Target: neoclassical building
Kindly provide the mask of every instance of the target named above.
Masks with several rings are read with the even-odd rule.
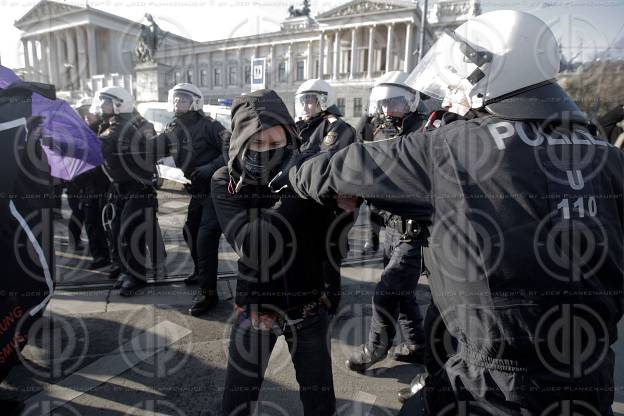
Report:
[[[250,90],[252,59],[266,58],[265,86],[277,90],[292,110],[294,93],[299,85],[307,79],[321,77],[336,87],[339,106],[348,120],[354,120],[364,111],[369,91],[376,77],[390,70],[411,71],[417,62],[421,25],[421,8],[417,2],[396,0],[352,0],[314,17],[287,18],[282,24],[279,31],[257,35],[201,42],[169,34],[154,57],[164,76],[163,87],[167,88],[179,82],[192,82],[199,86],[206,96],[206,102],[215,102],[220,98],[231,98]],[[25,71],[30,79],[55,84],[58,90],[71,98],[90,93],[104,85],[122,85],[141,95],[137,88],[146,88],[135,83],[138,63],[134,53],[141,24],[89,7],[80,7],[44,0],[36,5],[14,25],[23,31],[22,39],[25,55]],[[425,50],[444,28],[452,29],[480,12],[479,0],[431,0],[425,33]],[[162,91],[157,96],[164,99]]]

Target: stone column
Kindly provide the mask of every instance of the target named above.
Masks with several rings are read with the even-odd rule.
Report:
[[[267,74],[266,79],[267,83],[266,88],[272,88],[274,84],[275,85],[274,81],[276,78],[277,68],[275,60],[275,47],[271,44],[269,54],[270,60],[271,70],[269,74]]]
[[[411,70],[411,66],[412,48],[413,48],[412,44],[412,40],[413,26],[411,22],[406,22],[405,48],[404,67],[404,71],[409,73]]]
[[[340,67],[340,39],[341,41],[340,34],[340,29],[335,32],[334,46],[333,57],[334,55],[332,79],[337,80],[339,75]]]
[[[98,75],[97,49],[96,40],[95,28],[92,26],[86,26],[87,40],[87,48],[89,67],[89,77],[93,77],[94,75]]]
[[[62,41],[61,37],[63,32],[55,32],[54,35],[57,60],[58,76],[57,90],[63,90],[67,88],[67,69],[65,66],[65,46]]]
[[[194,57],[193,60],[193,84],[199,88],[201,87],[201,75],[199,65],[199,54],[195,51],[193,51],[192,56]]]
[[[318,77],[322,79],[324,74],[325,74],[325,67],[324,69],[325,63],[325,36],[324,32],[321,32],[319,40],[319,70]]]
[[[70,65],[69,70],[69,83],[72,89],[77,89],[77,79],[76,75],[77,71],[76,54],[75,43],[72,34],[73,30],[69,29],[65,31],[65,37],[67,48],[67,63]]]
[[[88,81],[89,77],[88,72],[88,66],[87,51],[85,35],[84,29],[81,27],[76,27],[75,32],[77,43],[78,56],[77,69],[77,76],[80,82],[80,88],[84,90],[86,85],[88,85]]]
[[[306,71],[306,79],[311,79],[313,75],[312,74],[313,67],[312,46],[310,40],[307,44],[307,50]]]
[[[354,79],[356,75],[355,74],[357,70],[357,46],[358,48],[357,39],[357,33],[358,33],[356,28],[353,28],[352,31],[351,54],[350,77],[350,79]]]
[[[38,40],[33,38],[30,42],[31,46],[32,54],[33,79],[36,82],[42,82],[42,72],[40,62],[37,52],[37,44]]]
[[[368,51],[367,74],[367,78],[372,80],[374,71],[373,72],[374,58],[374,43],[375,29],[374,25],[369,28],[369,40]]]
[[[244,84],[244,68],[245,70],[244,60],[242,56],[242,48],[238,48],[237,53],[238,65],[237,74],[238,80],[237,78],[239,88],[243,88]]]
[[[54,39],[52,33],[48,32],[46,35],[46,56],[48,64],[49,83],[56,85],[58,82],[58,69],[57,58]]]
[[[24,67],[26,71],[30,78],[31,69],[31,66],[29,54],[29,46],[28,48],[29,41],[25,39],[22,39],[22,43],[24,52]]]
[[[214,84],[213,81],[213,72],[212,57],[212,53],[208,52],[207,66],[208,82],[207,88],[212,89]]]
[[[291,86],[293,85],[294,77],[295,60],[294,58],[293,45],[291,42],[288,46],[288,64],[287,71],[288,69],[287,77],[288,85]]]
[[[386,66],[385,71],[388,72],[392,70],[391,63],[392,65],[392,49],[393,45],[392,43],[393,25],[392,23],[387,25],[387,35],[386,56]]]

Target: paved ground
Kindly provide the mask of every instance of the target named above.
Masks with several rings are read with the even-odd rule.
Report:
[[[85,271],[84,266],[89,258],[83,253],[70,253],[63,244],[66,237],[60,228],[57,237],[58,266],[64,285],[57,293],[34,331],[34,338],[24,352],[25,360],[0,387],[0,398],[16,397],[27,401],[25,416],[48,414],[61,415],[140,415],[205,416],[218,414],[223,385],[232,305],[230,299],[234,282],[226,277],[235,259],[228,247],[222,245],[221,270],[223,276],[218,287],[222,300],[216,310],[201,318],[190,317],[186,311],[195,290],[183,285],[178,278],[191,268],[177,229],[184,216],[181,196],[161,203],[161,223],[168,247],[168,269],[177,271],[173,277],[151,286],[134,298],[126,299],[109,289],[110,283],[103,274]],[[378,364],[367,374],[355,374],[345,369],[344,360],[366,337],[370,315],[370,297],[382,266],[376,258],[358,259],[355,254],[361,245],[362,225],[358,225],[351,235],[355,247],[350,258],[350,266],[343,267],[344,296],[341,311],[332,323],[331,334],[334,380],[340,415],[395,415],[400,407],[395,395],[420,369],[416,367],[387,360]],[[271,359],[261,395],[262,415],[302,415],[293,368],[284,342],[280,340]],[[619,358],[616,373],[616,402],[614,409],[624,415],[624,372]],[[423,310],[429,301],[427,281],[420,281],[419,301]],[[619,342],[614,346],[618,357],[624,352],[624,344]]]

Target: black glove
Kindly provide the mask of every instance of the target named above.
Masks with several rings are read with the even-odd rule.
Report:
[[[336,315],[341,299],[341,291],[340,287],[330,287],[326,284],[326,288],[321,297],[320,302],[326,306],[329,315]]]
[[[272,193],[278,193],[289,188],[293,189],[289,176],[289,171],[294,167],[298,167],[306,160],[317,153],[309,150],[308,152],[296,153],[285,163],[283,165],[278,174],[271,179],[267,185]]]

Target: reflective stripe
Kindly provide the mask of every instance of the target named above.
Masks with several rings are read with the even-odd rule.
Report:
[[[12,200],[9,204],[10,211],[17,220],[28,237],[34,248],[41,263],[49,292],[48,296],[39,304],[31,309],[29,313],[33,316],[46,306],[53,294],[53,280],[42,248],[36,239],[26,221],[21,214],[20,215]]]
[[[18,127],[25,126],[24,127],[26,131],[26,137],[28,137],[27,121],[28,120],[24,117],[21,118],[1,123],[0,124],[0,131],[3,131],[13,129]]]

